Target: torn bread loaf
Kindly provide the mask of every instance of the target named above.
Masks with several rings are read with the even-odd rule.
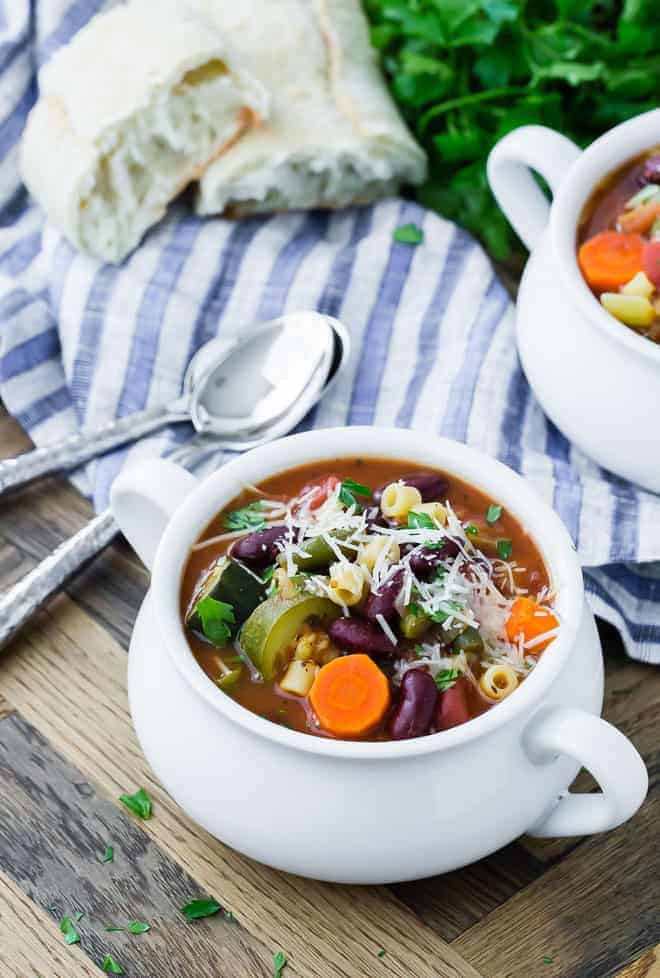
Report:
[[[420,184],[426,175],[426,157],[408,131],[388,93],[369,39],[368,26],[359,0],[246,0],[232,3],[221,0],[188,0],[233,41],[249,71],[261,80],[272,96],[270,117],[266,124],[250,132],[229,152],[211,164],[202,177],[196,205],[200,214],[226,213],[240,215],[296,208],[335,207],[368,202],[396,191],[400,184]]]
[[[117,263],[134,248],[146,230],[162,217],[169,201],[267,113],[269,98],[262,85],[245,72],[221,33],[198,13],[177,0],[158,0],[157,11],[137,0],[94,17],[39,73],[40,97],[28,119],[22,145],[21,165],[24,182],[54,223],[77,248],[101,259]]]

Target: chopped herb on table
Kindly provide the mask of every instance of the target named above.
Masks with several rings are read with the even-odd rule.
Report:
[[[550,955],[545,955],[542,960],[545,965],[554,963],[554,957]]]
[[[223,909],[220,904],[212,898],[198,898],[192,900],[187,904],[179,909],[188,921],[206,918],[216,914]]]
[[[422,243],[424,239],[424,230],[413,223],[410,223],[399,227],[393,232],[393,237],[397,242],[414,245]]]
[[[114,848],[111,846],[107,846],[104,851],[102,857],[101,861],[105,863],[108,862],[113,862],[114,858]]]
[[[500,519],[502,512],[502,507],[498,505],[491,504],[488,508],[486,516],[486,521],[489,525],[493,525]]]
[[[384,957],[386,953],[386,951],[382,949],[377,952],[377,956],[380,958]]]
[[[277,951],[273,958],[273,978],[282,978],[283,972],[288,960],[282,951]]]
[[[76,922],[80,922],[85,915],[85,912],[81,911],[79,911],[74,914]]]
[[[263,517],[264,505],[262,501],[258,500],[239,509],[231,511],[225,515],[223,522],[226,529],[233,531],[250,530],[257,530],[265,528],[267,524]]]
[[[512,553],[512,544],[511,540],[497,540],[497,549],[499,557],[503,560],[508,560]]]
[[[122,968],[118,963],[110,954],[106,954],[102,963],[102,968],[107,972],[116,975],[121,975],[125,973]]]
[[[365,9],[371,23],[371,40],[379,52],[391,91],[412,130],[430,156],[428,182],[417,192],[417,200],[478,235],[495,258],[504,260],[521,247],[496,204],[486,181],[486,159],[496,140],[522,124],[552,125],[582,146],[621,121],[657,106],[657,60],[660,49],[656,4],[650,2],[579,3],[560,0],[556,3],[524,3],[520,0],[446,0],[365,0]]]
[[[80,936],[70,916],[64,916],[60,922],[60,930],[63,935],[65,944],[70,945],[80,943]]]
[[[119,799],[126,808],[142,820],[148,820],[152,815],[152,804],[150,796],[144,788],[140,788],[132,795],[122,794]]]
[[[129,922],[129,926],[128,928],[131,933],[135,935],[138,935],[146,933],[151,930],[150,924],[142,921],[133,920]]]

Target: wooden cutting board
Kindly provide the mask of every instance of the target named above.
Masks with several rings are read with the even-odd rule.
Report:
[[[346,887],[321,884],[275,872],[234,853],[190,822],[155,781],[135,740],[126,703],[126,655],[132,624],[147,586],[147,574],[123,542],[101,557],[29,627],[0,660],[0,978],[80,978],[97,975],[107,953],[129,978],[266,978],[274,974],[273,957],[280,950],[288,959],[281,978],[644,978],[660,978],[660,791],[658,787],[660,671],[626,660],[613,629],[602,629],[607,661],[606,716],[632,739],[650,766],[650,796],[636,819],[613,833],[587,839],[543,842],[522,838],[483,862],[447,876],[390,887]],[[92,515],[88,503],[62,481],[49,479],[0,504],[0,586],[7,587]],[[192,897],[213,895],[229,913],[188,924],[178,909]],[[140,823],[119,804],[118,795],[145,786],[154,799],[154,818]],[[0,452],[9,456],[29,447],[26,438],[5,414],[0,417]],[[59,928],[61,916],[79,914],[80,943],[66,946]],[[147,921],[152,930],[140,935],[105,930],[134,920]],[[113,862],[101,861],[107,845],[114,848]],[[589,791],[590,778],[580,775],[579,786]]]

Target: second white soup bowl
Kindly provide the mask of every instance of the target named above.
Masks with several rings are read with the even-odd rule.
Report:
[[[286,438],[237,458],[200,482],[170,462],[150,461],[126,470],[115,483],[111,502],[121,528],[153,573],[151,589],[137,621],[129,656],[129,691],[131,711],[141,745],[157,776],[184,811],[221,840],[255,859],[290,872],[336,882],[383,883],[444,873],[483,857],[528,831],[539,836],[580,835],[609,829],[632,817],[648,790],[646,770],[636,750],[624,736],[599,717],[604,692],[601,652],[593,617],[585,603],[581,570],[570,539],[559,519],[520,477],[499,463],[460,444],[405,430],[357,427],[310,432]],[[235,498],[246,483],[257,484],[271,475],[308,462],[354,456],[395,458],[443,470],[481,489],[515,515],[537,543],[556,588],[561,631],[530,676],[511,697],[463,726],[423,738],[393,742],[345,742],[314,737],[276,725],[246,710],[218,688],[199,667],[186,641],[179,610],[181,578],[191,547],[213,516]],[[601,793],[574,796],[566,790],[583,764],[600,783]]]
[[[660,143],[660,108],[631,119],[612,129],[583,151],[563,135],[542,126],[526,126],[509,133],[493,148],[488,165],[489,182],[504,213],[532,253],[521,282],[516,313],[518,348],[524,371],[542,407],[558,429],[601,466],[652,491],[660,493],[660,346],[617,321],[600,303],[584,281],[577,262],[577,228],[583,208],[600,182],[620,166]],[[552,207],[533,178],[532,169],[543,177],[553,193]]]

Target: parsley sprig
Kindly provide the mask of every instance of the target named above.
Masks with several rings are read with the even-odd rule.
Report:
[[[435,679],[436,686],[439,692],[445,692],[454,686],[461,674],[459,670],[455,669],[446,669],[436,674]]]
[[[200,618],[204,636],[215,645],[222,647],[227,645],[231,636],[231,625],[235,624],[236,619],[232,605],[215,599],[208,594],[197,605],[196,610]]]
[[[359,483],[349,478],[347,478],[342,481],[339,493],[339,499],[347,507],[355,506],[360,509],[360,504],[356,498],[358,496],[365,498],[372,497],[371,489],[367,486]]]
[[[248,504],[244,507],[226,513],[223,519],[223,523],[226,529],[233,531],[248,530],[257,530],[265,528],[267,524],[262,514],[265,508],[261,499]]]
[[[548,124],[583,145],[617,123],[657,106],[660,33],[657,28],[657,5],[651,0],[600,3],[559,0],[549,4],[512,0],[364,0],[370,22],[372,42],[379,51],[390,88],[412,130],[429,154],[430,169],[427,182],[416,194],[421,203],[456,221],[482,239],[493,256],[503,260],[521,248],[488,188],[485,162],[493,143],[520,124]]]

